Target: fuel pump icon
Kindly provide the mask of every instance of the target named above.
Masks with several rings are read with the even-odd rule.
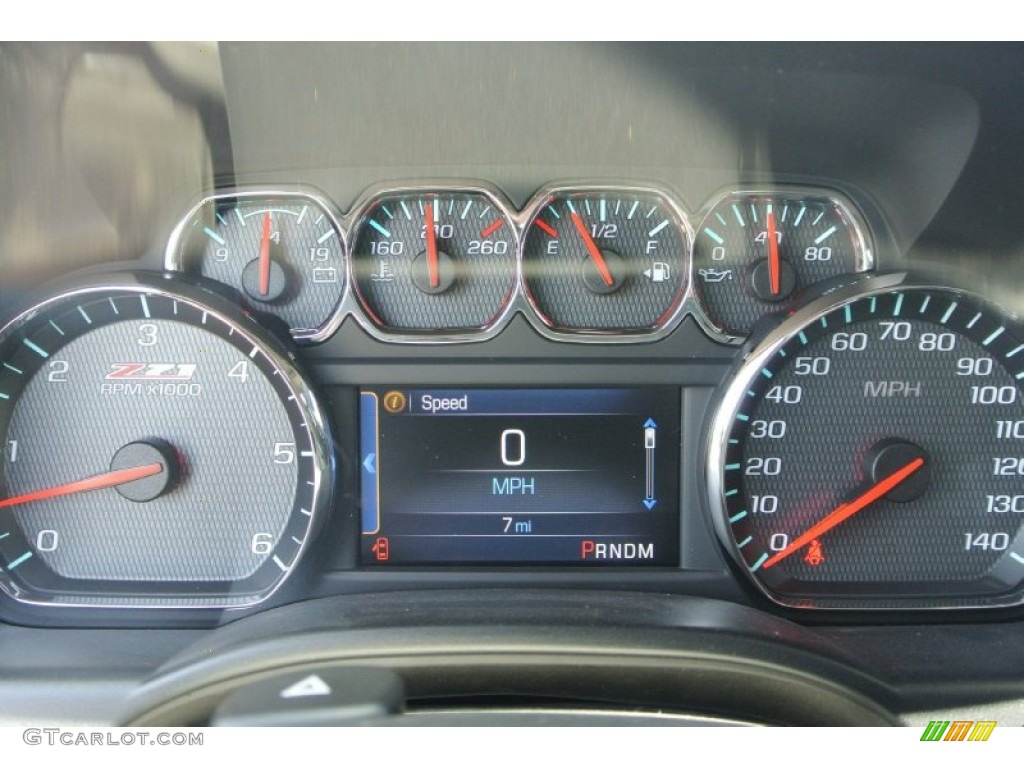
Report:
[[[671,277],[671,269],[669,264],[665,262],[654,262],[650,269],[644,270],[643,274],[649,278],[653,282],[658,283],[668,281]]]

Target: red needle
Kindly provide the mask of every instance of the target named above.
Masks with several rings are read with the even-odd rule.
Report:
[[[425,210],[426,219],[425,226],[426,232],[428,275],[430,288],[439,288],[439,281],[438,256],[436,241],[436,235],[434,225],[434,209],[432,203],[427,203]]]
[[[763,567],[768,568],[784,559],[840,524],[897,487],[925,464],[924,458],[918,457],[873,486],[852,501],[843,503],[783,549],[765,561]]]
[[[503,220],[498,219],[493,222],[486,228],[480,233],[481,238],[486,238],[498,231],[503,225]]]
[[[599,249],[590,234],[587,230],[579,214],[573,211],[571,217],[577,230],[584,242],[591,258],[594,262],[600,273],[606,285],[610,287],[614,285],[614,279]]]
[[[551,237],[558,237],[558,232],[554,228],[542,220],[537,218],[534,222],[535,225],[546,233]]]
[[[262,231],[259,260],[260,294],[264,296],[269,295],[270,283],[270,246],[271,224],[271,215],[268,210],[264,216],[262,223]]]
[[[770,289],[773,296],[779,295],[781,288],[780,261],[779,257],[777,236],[774,215],[770,210],[767,214],[767,236],[769,243],[769,267]]]
[[[25,494],[0,501],[0,508],[13,506],[35,501],[39,501],[76,493],[108,488],[128,483],[158,474],[164,470],[164,466],[158,462],[146,465],[107,472],[81,480]]]

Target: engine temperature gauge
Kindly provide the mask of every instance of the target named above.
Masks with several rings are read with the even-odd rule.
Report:
[[[229,192],[206,198],[196,205],[173,233],[166,255],[166,268],[173,270],[191,271],[235,288],[248,308],[275,314],[286,322],[296,339],[319,340],[324,334],[344,291],[345,279],[344,255],[345,245],[341,231],[326,202],[314,195],[303,192],[267,192],[254,190]]]
[[[412,190],[399,190],[372,198],[358,217],[354,238],[353,259],[356,292],[368,317],[379,330],[394,335],[446,337],[471,337],[494,327],[507,308],[515,286],[517,238],[514,227],[499,197],[484,189]]]

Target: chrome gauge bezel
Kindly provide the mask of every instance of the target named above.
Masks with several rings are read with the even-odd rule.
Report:
[[[349,295],[338,309],[337,326],[349,314],[366,332],[379,341],[404,344],[448,344],[486,341],[501,333],[517,309],[521,280],[521,230],[516,213],[510,202],[497,187],[483,182],[466,180],[429,181],[423,180],[412,182],[392,182],[372,186],[361,194],[344,220],[349,233],[347,260]],[[503,300],[503,304],[490,323],[472,330],[445,330],[421,332],[392,331],[375,323],[364,298],[360,295],[356,279],[354,250],[373,209],[382,202],[407,196],[416,197],[435,193],[445,195],[469,194],[481,196],[488,200],[511,226],[515,252],[514,279],[510,290]]]
[[[172,230],[164,253],[164,268],[176,272],[189,271],[182,252],[188,223],[204,205],[226,199],[305,198],[326,210],[339,236],[343,252],[345,280],[333,313],[319,329],[293,331],[293,340],[304,345],[329,340],[348,316],[373,339],[389,344],[440,345],[486,342],[501,333],[519,313],[539,336],[552,341],[579,344],[624,344],[656,342],[671,334],[687,316],[692,316],[705,334],[716,342],[738,346],[748,337],[729,334],[715,324],[706,313],[694,279],[694,254],[697,226],[723,200],[731,196],[784,194],[809,196],[829,200],[851,224],[858,263],[855,275],[876,269],[872,234],[860,211],[850,199],[827,186],[771,185],[746,185],[719,190],[694,216],[686,212],[674,190],[657,183],[603,179],[548,183],[535,192],[519,211],[499,187],[483,180],[432,178],[381,182],[364,190],[345,215],[319,190],[303,185],[233,187],[211,193],[194,204]],[[372,208],[385,199],[430,194],[472,194],[484,196],[512,226],[515,245],[515,283],[500,311],[487,325],[472,329],[405,332],[390,330],[374,321],[356,287],[353,250]],[[549,324],[531,298],[524,275],[523,263],[526,235],[535,217],[556,195],[615,194],[651,197],[659,201],[686,242],[682,257],[685,283],[677,300],[656,327],[639,329],[562,329]]]
[[[804,329],[846,305],[876,296],[904,291],[935,291],[961,296],[998,313],[1010,322],[1020,323],[1020,319],[1001,307],[995,306],[990,299],[970,289],[916,277],[906,272],[856,278],[835,287],[800,308],[774,328],[738,361],[706,427],[704,446],[706,499],[710,508],[711,520],[720,543],[736,567],[761,595],[780,607],[827,612],[876,611],[890,612],[911,611],[992,610],[1024,604],[1024,585],[1013,591],[1008,600],[997,596],[983,600],[954,597],[945,602],[913,598],[855,598],[848,601],[836,600],[791,599],[770,591],[752,571],[741,552],[730,527],[725,471],[728,442],[744,399],[753,382],[784,347]]]
[[[56,290],[17,314],[0,328],[0,339],[4,339],[49,309],[85,297],[108,294],[136,294],[147,297],[160,297],[187,304],[218,320],[264,355],[284,382],[303,421],[311,446],[312,486],[309,522],[291,563],[268,589],[255,594],[233,595],[229,592],[198,597],[131,595],[75,595],[71,601],[58,594],[45,598],[24,592],[5,570],[0,570],[0,592],[20,604],[55,609],[122,609],[229,610],[249,608],[266,602],[288,581],[302,561],[325,520],[332,485],[333,469],[330,432],[325,415],[317,397],[288,352],[236,307],[222,298],[201,289],[173,281],[171,275],[135,272],[102,274],[76,280],[72,287]]]
[[[855,271],[849,275],[872,273],[877,267],[871,232],[863,215],[848,197],[828,187],[778,184],[778,185],[730,187],[717,191],[693,217],[694,225],[694,235],[691,241],[690,259],[692,294],[694,305],[693,315],[702,329],[714,340],[724,344],[741,345],[749,336],[731,334],[713,321],[705,306],[704,301],[697,287],[695,254],[697,234],[713,211],[726,200],[733,198],[780,195],[817,198],[826,200],[835,207],[850,224],[850,230],[855,251]]]
[[[523,312],[533,328],[540,334],[552,340],[579,343],[620,343],[656,341],[672,333],[691,307],[692,291],[692,255],[694,232],[688,217],[676,201],[676,196],[668,189],[657,184],[617,183],[604,181],[582,182],[552,183],[538,190],[519,215],[520,249],[518,256],[520,277],[519,288],[519,300],[528,310]],[[650,328],[632,329],[561,329],[550,324],[529,291],[523,268],[525,243],[528,231],[537,217],[551,201],[559,197],[606,194],[656,198],[670,217],[684,240],[684,251],[680,256],[683,279],[681,289],[659,323]]]
[[[333,202],[317,189],[303,185],[285,185],[277,187],[238,187],[219,190],[212,194],[204,196],[190,207],[171,232],[164,253],[164,269],[173,272],[190,272],[190,265],[186,264],[184,251],[188,235],[188,225],[205,206],[229,200],[307,200],[322,209],[329,218],[331,226],[338,235],[343,263],[344,282],[340,294],[333,310],[321,325],[312,329],[291,329],[291,337],[298,343],[319,343],[332,336],[337,330],[344,317],[339,311],[351,291],[350,252],[346,228],[342,226],[342,217]]]

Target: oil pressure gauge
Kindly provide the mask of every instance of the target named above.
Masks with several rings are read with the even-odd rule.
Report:
[[[711,206],[697,230],[694,243],[694,273],[696,293],[713,327],[728,336],[745,336],[761,315],[794,306],[802,289],[826,279],[850,273],[869,271],[874,265],[865,230],[851,205],[832,194],[791,189],[785,191],[733,192],[721,197]]]
[[[273,314],[286,321],[295,339],[318,341],[325,336],[345,288],[345,243],[343,235],[329,204],[317,195],[307,191],[236,190],[205,198],[196,205],[174,231],[167,249],[165,265],[169,270],[193,272],[235,288],[248,308]]]

